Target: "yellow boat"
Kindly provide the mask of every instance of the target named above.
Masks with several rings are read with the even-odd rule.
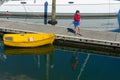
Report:
[[[33,33],[35,34],[27,33],[25,34],[4,34],[3,37],[4,44],[8,46],[19,47],[36,47],[45,45],[49,44],[53,44],[55,38],[55,34],[53,34],[41,33],[37,34]]]

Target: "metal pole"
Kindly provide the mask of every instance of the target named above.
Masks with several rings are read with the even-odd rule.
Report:
[[[44,24],[47,24],[47,13],[48,7],[48,3],[47,0],[44,4]]]

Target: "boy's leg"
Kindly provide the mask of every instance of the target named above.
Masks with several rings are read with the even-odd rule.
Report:
[[[77,33],[77,27],[74,27],[74,31],[76,35]]]
[[[77,31],[76,26],[76,22],[74,20],[74,32],[76,35]]]
[[[78,26],[78,32],[80,35],[80,26]]]

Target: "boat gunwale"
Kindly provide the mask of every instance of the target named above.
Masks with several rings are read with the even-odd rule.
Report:
[[[51,38],[55,38],[56,37],[55,34],[50,34],[50,37],[39,40],[34,40],[34,41],[25,41],[26,44],[28,42],[30,43],[31,42],[43,41],[43,40],[46,40]],[[10,40],[7,40],[5,39],[6,36],[4,36],[3,40],[5,40],[5,41],[9,41],[9,42],[16,42],[12,40],[10,41]],[[24,41],[23,41],[24,42]],[[17,42],[16,43],[17,43]],[[19,43],[19,42],[18,42]]]

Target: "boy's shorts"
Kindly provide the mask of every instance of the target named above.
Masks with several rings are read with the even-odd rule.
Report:
[[[80,22],[78,21],[74,21],[73,23],[75,27],[79,26],[80,24]]]

